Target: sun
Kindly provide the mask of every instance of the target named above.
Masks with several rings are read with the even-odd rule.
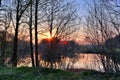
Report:
[[[54,37],[56,30],[53,30],[52,33],[53,35],[51,37],[49,30],[48,32],[44,32],[44,33],[38,35],[39,40],[45,39],[52,40],[53,36]]]
[[[49,39],[47,40],[52,40],[52,38],[49,32],[46,32],[44,38]]]
[[[52,39],[52,38],[49,33],[46,38],[48,39]]]

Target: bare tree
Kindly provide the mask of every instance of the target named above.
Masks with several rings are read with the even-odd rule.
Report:
[[[38,22],[38,6],[39,0],[36,0],[35,3],[35,55],[36,63],[36,67],[40,66],[39,65],[38,60],[38,34],[37,36],[38,32],[37,34],[38,30],[37,32]]]
[[[15,32],[14,43],[13,50],[14,48],[13,52],[14,50],[12,57],[12,66],[17,66],[17,56],[18,42],[18,31],[20,23],[20,20],[25,10],[26,10],[30,3],[30,1],[24,2],[25,3],[24,5],[22,0],[17,0],[16,3],[16,21]]]
[[[10,28],[11,18],[11,13],[8,7],[8,6],[1,5],[3,6],[1,6],[0,15],[0,41],[1,39],[0,44],[1,48],[0,46],[1,51],[0,56],[0,65],[3,66],[5,65],[5,59],[6,55],[5,57],[6,53],[6,49],[8,48],[7,45],[9,44],[7,44],[8,30],[9,26]]]
[[[98,51],[99,49],[96,49],[96,46],[95,49],[97,53],[97,50],[98,52],[102,54],[97,56],[100,58],[100,59],[103,65],[105,72],[109,73],[113,72],[116,72],[118,69],[117,65],[118,65],[115,61],[115,55],[113,49],[114,51],[114,46],[113,48],[111,38],[115,36],[113,33],[115,31],[114,26],[113,27],[110,21],[109,22],[110,18],[108,17],[111,17],[107,14],[109,14],[108,9],[107,11],[102,1],[96,1],[94,0],[94,1],[89,10],[90,10],[87,18],[87,27],[86,31],[88,35],[87,40],[88,40],[94,45],[96,45],[104,51],[104,53],[103,53],[100,51]],[[108,44],[110,45],[103,44],[106,43],[108,41],[109,39],[109,43]],[[112,58],[112,62],[111,60]],[[115,68],[115,71],[114,70]]]
[[[46,5],[46,6],[43,7],[42,10],[43,17],[41,21],[42,22],[41,25],[42,33],[40,30],[39,33],[40,34],[46,35],[43,33],[48,33],[47,37],[48,35],[50,38],[49,46],[48,51],[47,53],[46,51],[46,55],[49,55],[45,57],[47,58],[48,56],[49,58],[49,62],[52,69],[53,65],[53,64],[58,52],[57,49],[59,42],[60,39],[67,40],[65,39],[72,38],[72,34],[74,34],[78,27],[76,26],[77,24],[76,19],[77,21],[76,8],[73,6],[75,5],[73,1],[73,4],[72,2],[68,2],[64,0],[49,0]]]
[[[113,26],[115,35],[119,36],[120,34],[120,0],[113,0],[115,1],[111,0],[103,1],[105,0],[102,1],[105,7],[108,12],[110,18],[109,21],[112,25]],[[117,56],[120,56],[115,52],[117,51],[112,51],[113,55],[112,53],[112,59],[114,63],[116,73],[119,74],[119,65]],[[115,50],[119,47],[113,45],[114,41],[113,43],[112,41],[110,46],[112,46],[111,50]],[[118,37],[118,41],[120,42],[120,37]]]
[[[35,66],[34,61],[33,46],[32,39],[32,7],[33,3],[32,5],[33,1],[34,0],[29,0],[31,1],[30,6],[30,15],[29,26],[30,28],[29,29],[30,33],[29,31],[30,35],[30,42],[31,54],[32,66],[34,67]]]
[[[0,46],[1,51],[0,56],[0,64],[1,66],[5,65],[3,66],[7,65],[6,59],[11,56],[7,56],[5,55],[10,55],[11,47],[10,49],[9,45],[12,41],[12,36],[11,38],[12,33],[10,32],[11,30],[10,31],[11,27],[11,24],[12,20],[11,15],[12,17],[12,12],[8,4],[8,6],[7,6],[3,5],[1,6],[0,17],[0,44],[1,48]],[[5,4],[5,2],[2,3]]]

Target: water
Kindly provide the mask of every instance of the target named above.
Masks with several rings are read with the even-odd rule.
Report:
[[[61,68],[67,68],[67,67],[69,63],[69,68],[73,68],[82,69],[80,68],[84,69],[82,68],[87,69],[91,69],[99,71],[103,71],[103,67],[101,62],[100,61],[98,56],[97,55],[99,54],[84,54],[80,53],[77,55],[78,57],[72,60],[68,59],[68,58],[64,61],[62,62],[65,62]],[[19,60],[18,65],[18,67],[25,66],[31,67],[32,66],[31,62],[32,64],[31,59],[32,58],[28,57],[27,58]]]
[[[104,71],[103,68],[102,63],[101,63],[99,58],[98,55],[99,54],[83,54],[81,53],[78,58],[78,61],[74,63],[74,68],[81,69],[79,68],[91,69],[99,71]]]

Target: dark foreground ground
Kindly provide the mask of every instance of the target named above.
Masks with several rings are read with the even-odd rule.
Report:
[[[57,70],[53,70],[45,68],[32,68],[24,67],[16,68],[0,67],[0,80],[120,80],[120,77],[118,76],[116,77],[112,75],[104,74],[94,71],[90,70],[81,70],[77,71],[79,70],[75,71],[73,70],[67,71]]]

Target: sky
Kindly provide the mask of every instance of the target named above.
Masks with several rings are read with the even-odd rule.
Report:
[[[77,7],[77,12],[80,17],[80,18],[84,19],[85,15],[87,14],[86,7],[87,6],[86,3],[91,4],[92,0],[68,0],[71,1],[76,2],[77,6],[74,7]],[[78,42],[79,40],[82,44],[84,40],[84,33],[82,33],[82,29],[80,29],[81,34],[80,32],[78,35]],[[4,0],[6,1],[12,1],[10,0]],[[9,2],[9,3],[10,3],[11,2]],[[46,32],[46,34],[47,34],[47,33]]]
[[[80,16],[84,17],[87,13],[86,9],[87,5],[87,4],[91,4],[92,2],[92,0],[76,0],[76,1],[78,5],[77,10],[78,8],[78,14],[79,12]]]
[[[76,0],[76,4],[77,2],[77,13],[80,17],[83,21],[84,20],[87,13],[86,8],[87,4],[86,6],[86,2],[90,3],[91,0]],[[78,38],[77,36],[76,41],[80,43],[81,44],[87,44],[85,40],[85,36],[83,24],[85,23],[83,22],[80,23],[80,28],[78,36],[77,34]],[[72,0],[74,1],[75,1],[75,0]]]

